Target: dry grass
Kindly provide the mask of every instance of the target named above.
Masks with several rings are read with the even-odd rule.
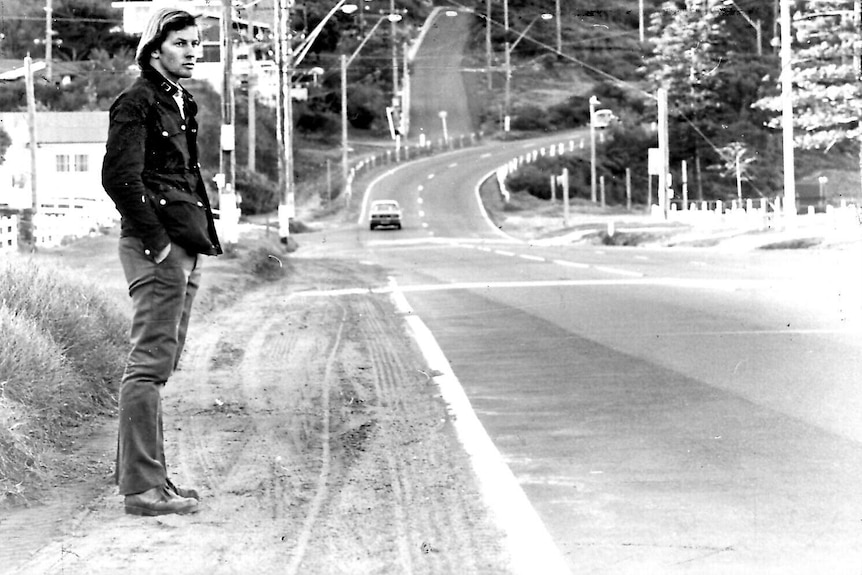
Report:
[[[49,478],[52,470],[43,468],[41,461],[45,453],[62,444],[77,428],[99,414],[113,411],[116,404],[116,392],[127,350],[127,321],[115,303],[96,286],[67,271],[43,268],[32,260],[14,259],[0,265],[0,494],[16,497],[28,497],[27,486]]]

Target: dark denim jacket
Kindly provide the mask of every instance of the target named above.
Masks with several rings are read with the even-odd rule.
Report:
[[[144,71],[134,84],[122,93],[111,106],[108,139],[102,169],[102,183],[121,215],[121,235],[141,238],[146,250],[154,256],[172,241],[193,253],[212,255],[223,253],[215,229],[212,212],[198,163],[196,105],[191,95],[184,91],[186,115],[184,120],[173,97],[178,88],[156,71],[150,69]]]

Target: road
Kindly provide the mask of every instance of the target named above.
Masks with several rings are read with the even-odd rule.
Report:
[[[858,573],[862,566],[862,496],[857,484],[862,466],[862,393],[856,384],[862,369],[859,254],[854,250],[725,252],[700,249],[656,249],[568,246],[540,247],[505,239],[484,217],[473,190],[478,177],[528,144],[510,143],[430,159],[391,171],[370,184],[369,198],[393,197],[405,205],[405,230],[369,232],[363,224],[349,234],[354,256],[387,268],[414,310],[435,335],[476,412],[575,573]],[[337,235],[327,239],[327,250],[338,247]]]

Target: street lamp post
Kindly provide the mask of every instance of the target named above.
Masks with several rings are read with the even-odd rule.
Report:
[[[390,13],[387,17],[378,19],[372,28],[349,57],[342,54],[340,59],[341,67],[341,90],[342,158],[342,180],[346,196],[349,201],[352,191],[350,188],[349,175],[349,152],[348,129],[347,100],[347,69],[380,25],[387,20],[393,23],[400,21],[402,18],[400,14]]]
[[[526,35],[529,30],[539,19],[546,20],[553,19],[553,15],[548,13],[544,13],[534,17],[519,35],[513,43],[506,42],[505,47],[505,61],[506,71],[504,115],[505,131],[509,132],[509,119],[511,96],[511,79],[512,75],[511,54],[514,49],[517,45]]]
[[[290,23],[290,10],[291,0],[276,0],[275,5],[276,57],[279,85],[277,93],[277,124],[280,202],[278,208],[279,236],[285,244],[289,235],[289,221],[295,214],[295,192],[293,183],[292,82],[293,71],[302,61],[330,18],[340,10],[350,14],[357,10],[358,6],[354,4],[347,4],[347,0],[339,0],[336,4],[318,24],[294,53]]]
[[[52,0],[46,0],[46,6],[45,10],[46,14],[46,31],[45,46],[46,78],[49,82],[52,81],[53,70],[52,55],[53,34],[54,34],[52,26],[53,16]]]
[[[733,6],[737,11],[746,21],[751,26],[755,29],[757,42],[757,53],[758,57],[762,57],[762,24],[760,18],[754,21],[736,4],[734,0],[724,0],[723,5],[726,6]]]

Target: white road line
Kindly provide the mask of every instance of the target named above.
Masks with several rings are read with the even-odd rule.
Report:
[[[623,275],[633,277],[643,277],[644,274],[636,272],[615,268],[603,266],[595,266],[594,269],[605,272],[619,275]]]
[[[455,162],[450,164],[446,167],[450,168],[454,168],[458,166],[458,164],[459,163]]]
[[[430,180],[434,178],[435,176],[435,174],[433,173],[429,174],[428,173],[427,179]]]
[[[492,154],[489,152],[487,152],[480,155],[480,158],[486,158],[491,157]]]
[[[649,260],[648,256],[638,255],[633,259],[645,261]]]
[[[422,204],[424,203],[424,199],[422,197],[418,197],[417,199],[417,203],[421,205]]]
[[[563,266],[576,268],[581,269],[586,269],[591,267],[587,264],[565,260],[553,260],[553,263]]]
[[[771,285],[769,281],[747,280],[731,280],[719,278],[692,279],[687,278],[645,278],[615,279],[551,280],[484,282],[457,282],[445,284],[421,284],[399,286],[401,292],[424,292],[466,290],[515,289],[566,287],[574,288],[582,287],[663,287],[717,291],[733,291],[749,288],[763,288]],[[390,293],[392,288],[386,287],[369,288],[365,287],[323,290],[309,290],[296,292],[296,297],[332,297],[354,295],[383,294]]]
[[[485,500],[505,536],[515,572],[521,574],[565,575],[570,573],[562,554],[499,451],[476,415],[464,390],[436,339],[421,319],[415,314],[394,280],[389,278],[393,301],[400,312],[404,313],[408,331],[417,343],[427,362],[428,373],[438,387],[450,413],[458,438],[468,455],[479,482]]]
[[[535,256],[526,254],[520,254],[519,257],[523,259],[533,261],[544,262],[547,260],[544,258],[539,256]]]
[[[419,210],[418,214],[420,218],[425,216],[425,214],[424,210]]]
[[[504,256],[514,256],[517,255],[513,252],[502,250],[494,250],[494,253]]]

